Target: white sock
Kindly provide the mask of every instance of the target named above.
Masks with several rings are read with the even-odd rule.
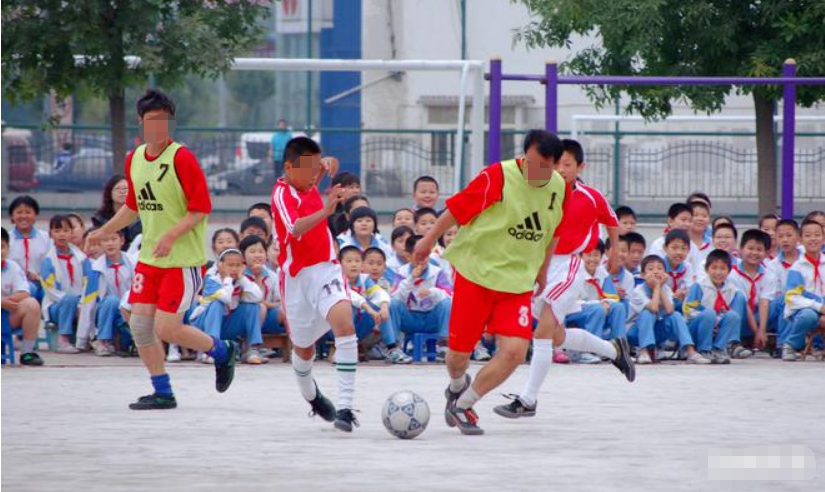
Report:
[[[521,401],[530,406],[534,406],[536,402],[539,391],[550,369],[553,359],[553,339],[534,339],[533,346],[533,351],[529,371],[528,381],[519,396]]]
[[[297,379],[300,391],[304,399],[308,401],[314,400],[317,394],[315,381],[312,375],[313,360],[305,360],[299,357],[295,351],[292,351],[291,362],[293,369]]]
[[[457,407],[463,409],[468,409],[472,407],[481,397],[473,388],[471,385],[467,390],[463,392],[457,402]]]
[[[450,378],[450,383],[449,388],[451,392],[455,393],[459,393],[465,389],[466,379],[465,374],[463,374],[457,379]]]
[[[355,380],[358,355],[357,336],[353,334],[349,336],[335,338],[335,362],[338,379],[338,409],[352,409],[355,386]]]
[[[615,360],[618,355],[613,344],[598,337],[583,329],[573,328],[565,330],[565,341],[559,348],[564,349],[592,353]]]
[[[21,344],[21,353],[25,354],[26,353],[30,353],[34,352],[35,340],[33,339],[23,339],[22,343]]]

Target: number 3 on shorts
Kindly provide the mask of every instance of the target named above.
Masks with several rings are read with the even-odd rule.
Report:
[[[136,273],[132,283],[132,291],[137,294],[139,294],[143,291],[144,283],[144,275],[141,273]]]
[[[530,321],[529,316],[529,306],[522,306],[519,311],[519,325],[523,327],[527,327]]]

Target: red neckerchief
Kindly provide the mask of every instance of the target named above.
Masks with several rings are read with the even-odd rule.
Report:
[[[57,254],[57,258],[65,261],[68,274],[70,278],[70,281],[73,286],[74,283],[74,268],[72,263],[73,255],[69,254],[65,255]]]
[[[591,279],[586,279],[586,282],[592,285],[597,291],[600,300],[605,300],[606,296],[602,288],[599,284],[598,279],[594,278],[589,278]]]
[[[670,277],[671,277],[673,285],[673,290],[674,292],[679,289],[678,288],[678,280],[679,280],[685,275],[687,270],[685,269],[680,272],[673,271],[669,272],[667,272]]]
[[[721,288],[717,288],[716,292],[717,292],[714,308],[717,314],[719,314],[730,311],[730,306],[724,298]]]
[[[734,265],[733,268],[735,270],[744,278],[750,283],[749,297],[748,302],[752,309],[756,309],[756,283],[763,277],[764,273],[759,273],[753,279],[749,276],[742,270],[738,266]]]
[[[699,251],[704,251],[710,247],[711,245],[710,243],[706,242],[705,243],[704,242],[700,248],[699,246]]]
[[[111,264],[110,263],[109,268],[114,268],[114,275],[116,288],[118,295],[119,298],[121,294],[119,275],[119,269],[123,266],[120,262],[115,262]]]
[[[264,300],[268,299],[268,293],[269,289],[265,280],[264,276],[262,274],[261,279],[261,285],[263,288],[263,296]],[[253,277],[255,276],[246,275],[247,278],[253,282],[257,283],[255,278]]]
[[[1,264],[0,268],[5,269],[6,267],[6,263],[7,265],[6,261],[2,261],[2,266]]]
[[[804,257],[812,264],[814,272],[814,277],[813,281],[814,285],[815,290],[822,282],[821,276],[819,270],[820,258],[813,258],[806,253],[805,252]]]
[[[25,269],[27,273],[29,271],[30,249],[30,243],[29,245],[30,238],[28,237],[23,237],[25,253]]]

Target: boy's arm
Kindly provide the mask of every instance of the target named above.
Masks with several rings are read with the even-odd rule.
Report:
[[[230,304],[234,287],[231,277],[227,277],[226,279],[220,279],[220,277],[209,275],[206,279],[201,300],[203,304],[216,300],[228,305]]]
[[[409,277],[405,277],[400,274],[397,274],[395,283],[392,289],[392,297],[400,300],[405,301],[414,288],[414,281],[411,274]]]
[[[660,288],[661,305],[666,314],[672,314],[675,310],[673,303],[673,295],[671,290],[667,286],[663,285]]]
[[[652,294],[649,300],[644,308],[654,313],[659,313],[661,306],[661,284],[656,284],[652,290]]]
[[[758,331],[758,326],[754,315],[753,310],[749,303],[746,303],[746,310],[747,320],[748,326],[752,333],[756,334]],[[757,308],[758,310],[758,305]]]
[[[439,238],[448,230],[459,223],[448,208],[443,211],[441,215],[437,220],[433,228],[422,238],[416,244],[412,259],[413,265],[425,265],[428,261],[433,248]]]
[[[802,273],[792,267],[788,274],[786,285],[785,301],[787,306],[793,311],[797,311],[803,309],[812,309],[820,313],[825,313],[825,304],[809,298],[805,296],[805,282]]]
[[[688,320],[692,319],[699,315],[704,309],[704,307],[701,303],[703,293],[700,284],[693,284],[690,289],[683,304],[683,313]]]
[[[304,234],[326,220],[334,213],[337,206],[342,201],[342,186],[336,185],[330,190],[327,202],[324,208],[304,217],[297,217],[297,210],[291,202],[293,198],[284,193],[281,196],[282,200],[276,200],[275,204],[280,215],[287,229],[292,236],[299,238]],[[293,223],[292,217],[296,217]]]
[[[755,335],[755,342],[759,347],[763,347],[766,341],[768,320],[770,307],[770,299],[761,298],[758,303],[759,323],[758,329]]]
[[[41,278],[43,279],[42,284],[46,295],[52,302],[58,302],[65,296],[65,292],[62,291],[59,284],[56,280],[56,273],[54,265],[52,263],[51,258],[46,257],[41,264]]]
[[[611,247],[609,251],[607,263],[607,269],[610,274],[617,274],[621,271],[622,265],[619,258],[619,248],[618,250],[619,238],[618,227],[608,226],[607,229],[607,233],[610,241]]]
[[[250,303],[259,303],[263,301],[263,293],[260,287],[254,282],[243,276],[241,276],[238,283],[242,289],[241,298],[241,302]]]

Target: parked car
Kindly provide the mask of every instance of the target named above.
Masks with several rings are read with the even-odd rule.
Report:
[[[39,185],[38,189],[45,191],[85,191],[92,190],[99,191],[107,180],[113,173],[113,161],[112,152],[99,148],[93,147],[89,148],[80,148],[74,151],[68,159],[67,157],[59,169],[54,168],[43,170],[38,175]]]
[[[6,156],[7,161],[2,164],[8,168],[8,189],[19,192],[27,191],[37,186],[36,170],[37,166],[35,154],[31,145],[32,132],[28,130],[9,128],[3,130],[2,136],[3,144],[6,149]]]

